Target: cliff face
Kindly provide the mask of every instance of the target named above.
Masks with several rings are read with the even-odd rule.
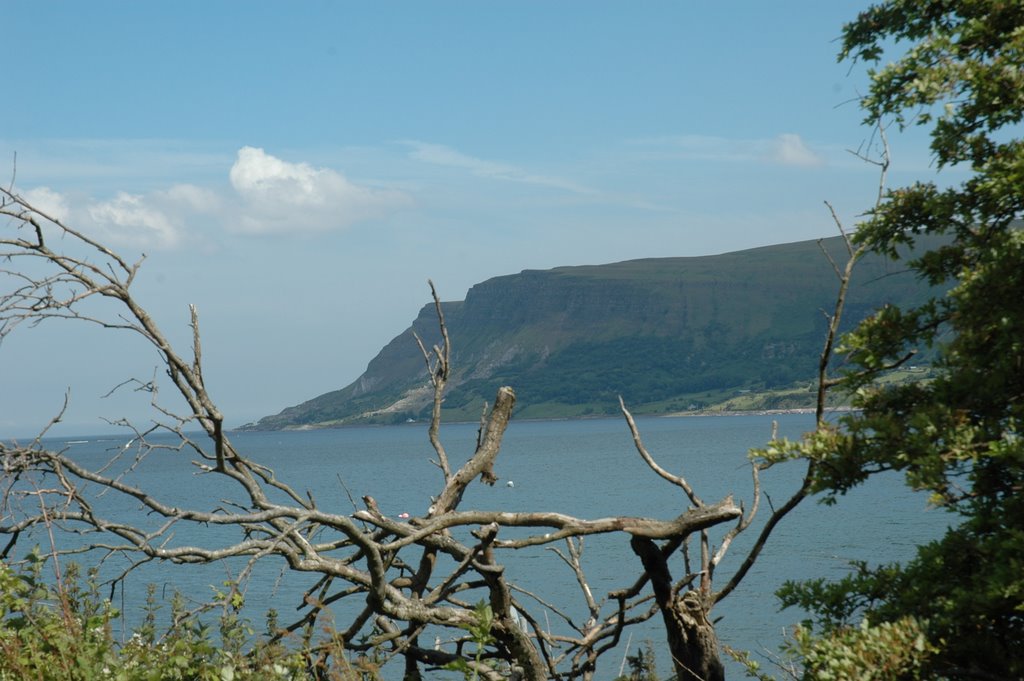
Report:
[[[837,284],[836,274],[816,242],[808,241],[705,257],[645,259],[597,266],[567,267],[497,277],[471,287],[464,301],[442,304],[453,348],[453,373],[445,406],[452,418],[477,418],[482,402],[491,398],[499,385],[510,384],[517,390],[520,413],[530,416],[563,416],[599,413],[613,409],[621,393],[638,412],[683,409],[725,391],[778,387],[812,378],[826,327],[823,312],[832,310]],[[353,384],[264,418],[250,427],[261,429],[327,426],[361,422],[396,422],[423,418],[430,405],[425,363],[413,336],[414,330],[428,347],[440,340],[433,304],[425,305],[412,326],[386,345]],[[881,258],[868,257],[859,264],[847,306],[848,327],[884,303],[906,304],[921,299],[928,290]],[[827,239],[822,244],[842,262],[845,249],[840,239]]]

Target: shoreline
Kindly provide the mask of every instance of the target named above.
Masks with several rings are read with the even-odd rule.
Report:
[[[732,416],[757,415],[813,414],[816,412],[816,408],[808,407],[804,408],[766,409],[734,410],[716,410],[684,411],[653,415],[662,418],[675,418],[705,416]],[[853,407],[846,405],[825,408],[825,413],[835,413],[839,412],[846,413],[856,411]]]
[[[638,418],[673,418],[742,416],[757,415],[806,415],[815,413],[816,409],[812,407],[797,408],[734,410],[704,410],[682,411],[659,414],[633,414]],[[312,424],[274,429],[258,429],[244,426],[227,430],[230,432],[295,432],[344,428],[428,425],[429,420],[418,420],[411,423],[407,422],[390,424],[376,423],[354,423],[323,425]],[[516,422],[536,422],[603,419],[608,418],[620,418],[622,414],[602,414],[581,416],[517,418]],[[849,405],[826,407],[826,413],[849,413],[857,410]],[[479,423],[476,421],[464,420],[442,421],[450,425]]]

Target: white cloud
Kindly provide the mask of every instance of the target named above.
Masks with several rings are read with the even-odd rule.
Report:
[[[143,250],[163,250],[178,247],[183,241],[185,218],[200,212],[208,212],[215,195],[198,187],[187,185],[178,185],[166,191],[155,192],[147,196],[120,192],[111,200],[91,200],[82,197],[72,200],[48,187],[35,187],[22,193],[23,199],[38,212],[55,219],[70,228],[80,231],[116,247],[126,246]]]
[[[590,195],[597,194],[596,190],[564,178],[534,174],[512,165],[482,159],[466,155],[447,146],[416,141],[403,142],[413,148],[410,157],[416,160],[437,165],[462,168],[479,177],[545,186],[580,194]]]
[[[62,194],[44,185],[23,192],[25,200],[41,212],[114,246],[149,251],[208,245],[217,239],[205,227],[217,226],[228,231],[247,233],[317,232],[344,227],[358,221],[382,216],[411,202],[402,192],[357,185],[334,170],[284,161],[254,147],[242,147],[227,176],[233,190],[217,191],[195,184],[180,183],[146,192],[117,191],[112,198],[90,198],[84,194]]]
[[[65,223],[70,214],[68,204],[64,196],[48,187],[43,186],[31,189],[23,193],[22,198],[31,206],[48,217]]]
[[[88,217],[100,234],[114,243],[142,249],[170,249],[179,245],[182,238],[182,231],[180,223],[169,215],[149,204],[144,196],[119,192],[113,200],[95,203],[86,208]]]
[[[269,233],[330,230],[344,227],[359,221],[381,216],[408,202],[407,197],[399,192],[355,185],[341,174],[329,168],[315,168],[306,163],[291,163],[268,154],[263,149],[246,146],[240,149],[229,174],[230,183],[242,201],[240,220],[228,226],[238,231],[253,233]]]
[[[784,165],[811,167],[821,166],[824,162],[823,158],[808,148],[799,135],[791,133],[785,133],[779,135],[775,140],[770,158],[775,161]]]

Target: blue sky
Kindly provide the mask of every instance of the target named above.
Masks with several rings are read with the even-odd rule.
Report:
[[[23,195],[129,255],[148,254],[136,293],[170,335],[186,342],[189,303],[201,313],[208,388],[235,426],[352,382],[381,347],[406,327],[429,297],[426,279],[434,279],[444,299],[461,299],[471,285],[490,277],[530,269],[647,257],[701,255],[832,235],[835,229],[823,200],[832,201],[848,225],[873,201],[878,173],[848,153],[869,137],[853,98],[867,86],[863,68],[835,62],[840,27],[866,5],[860,2],[568,2],[95,2],[7,2],[0,57],[5,65],[5,102],[0,112],[0,160],[9,165],[17,152],[17,188]],[[30,435],[55,412],[71,388],[65,431],[105,428],[102,418],[148,418],[137,394],[97,399],[124,378],[152,376],[157,359],[143,344],[114,334],[57,323],[17,331],[0,346],[0,434]],[[928,147],[918,134],[893,135],[893,184],[930,174]]]

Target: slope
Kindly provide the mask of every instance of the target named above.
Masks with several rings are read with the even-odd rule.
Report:
[[[813,376],[826,325],[824,312],[832,307],[837,286],[836,274],[820,248],[825,248],[840,262],[846,252],[840,237],[758,248],[712,256],[642,259],[602,265],[567,267],[496,277],[471,287],[464,300],[442,304],[453,345],[453,373],[445,406],[448,419],[477,419],[483,402],[491,398],[499,385],[512,385],[517,391],[519,417],[563,417],[614,412],[620,393],[637,412],[655,413],[706,407],[743,392],[805,385]],[[439,340],[433,305],[426,305],[410,327],[384,347],[354,383],[245,426],[255,429],[333,426],[364,422],[391,423],[424,418],[430,406],[425,364],[413,337],[414,330],[429,345]],[[859,263],[847,305],[848,327],[885,303],[907,304],[924,298],[928,288],[880,257],[870,255]]]

